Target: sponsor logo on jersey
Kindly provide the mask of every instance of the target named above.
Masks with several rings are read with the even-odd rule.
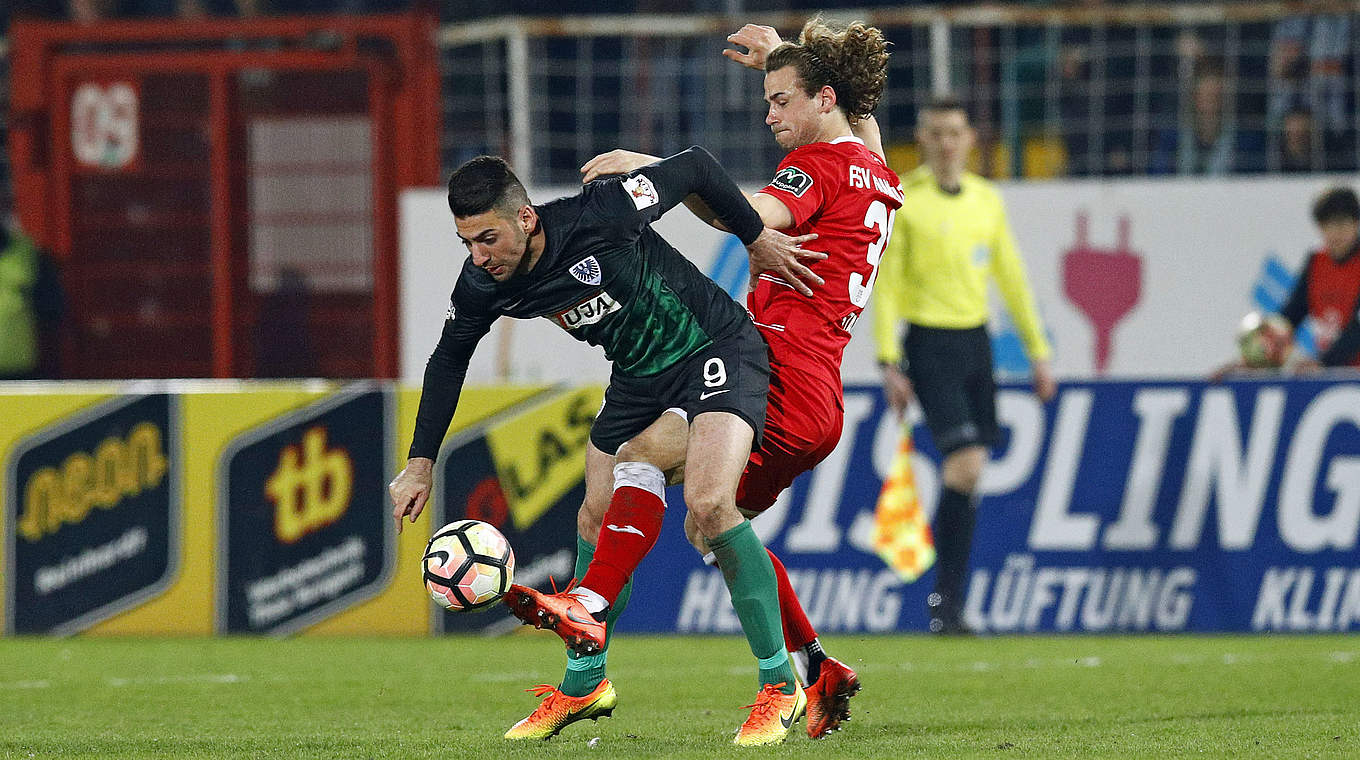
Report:
[[[602,273],[600,265],[594,256],[590,256],[571,266],[569,272],[576,279],[586,285],[597,286],[602,282]]]
[[[623,306],[604,291],[600,291],[567,310],[557,314],[554,318],[560,326],[569,331],[587,325],[598,323],[607,315],[620,310]]]
[[[455,307],[451,304],[448,309],[446,313],[446,321],[450,321],[456,319],[456,311]]]
[[[802,197],[807,190],[814,184],[812,178],[804,171],[794,166],[787,166],[779,171],[771,181],[770,186],[790,193],[796,197]]]
[[[637,210],[641,210],[659,203],[659,195],[650,180],[645,175],[636,175],[623,181],[623,187],[629,194],[631,199]]]

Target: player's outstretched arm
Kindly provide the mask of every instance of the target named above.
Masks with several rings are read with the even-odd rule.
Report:
[[[711,155],[697,146],[666,160],[627,150],[616,150],[596,156],[581,167],[584,183],[606,175],[625,174],[646,168],[659,187],[665,188],[663,195],[672,198],[681,193],[686,206],[701,219],[717,229],[736,232],[721,217],[746,223],[752,209],[762,225],[758,235],[737,233],[750,253],[752,276],[766,271],[776,274],[805,295],[813,294],[807,283],[820,285],[824,282],[801,262],[826,259],[826,254],[802,249],[802,244],[816,239],[816,234],[791,237],[775,231],[792,225],[792,215],[784,205],[776,199],[760,194],[749,196],[736,187]],[[722,204],[725,214],[721,215],[711,207]],[[745,201],[738,210],[738,197]]]
[[[643,167],[661,161],[660,157],[622,149],[616,149],[611,151],[598,155],[586,162],[579,170],[582,175],[582,183],[588,183],[603,176],[627,174]]]
[[[621,149],[616,149],[596,156],[584,164],[580,169],[583,184],[605,176],[627,174],[648,165],[655,163],[661,159],[655,156]],[[716,213],[696,195],[692,194],[684,199],[683,203],[693,214],[706,224],[725,232],[731,232],[717,218]],[[750,201],[750,195],[742,193]],[[767,221],[766,226],[774,227]]]
[[[421,513],[430,495],[433,463],[456,410],[471,356],[478,342],[488,332],[495,317],[475,295],[475,288],[460,275],[440,339],[427,362],[406,468],[389,484],[389,494],[393,502],[393,514],[401,533],[403,516],[414,522]]]

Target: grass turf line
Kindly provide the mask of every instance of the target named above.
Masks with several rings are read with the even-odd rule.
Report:
[[[729,742],[756,693],[754,664],[743,640],[729,637],[618,637],[610,654],[610,669],[621,698],[615,717],[575,724],[550,742],[507,742],[500,735],[537,703],[523,688],[560,679],[564,660],[555,636],[527,632],[505,638],[369,639],[316,638],[270,639],[0,639],[0,758],[496,758],[576,758],[597,753],[612,758],[743,758],[777,752],[781,757],[852,758],[946,757],[957,758],[1360,757],[1360,638],[1352,636],[1166,637],[1025,637],[946,640],[919,636],[830,636],[827,649],[860,670],[866,688],[853,700],[854,720],[820,743],[799,732],[777,750],[735,748]]]

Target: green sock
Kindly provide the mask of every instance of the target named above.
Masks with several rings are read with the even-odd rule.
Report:
[[[795,691],[796,678],[785,649],[779,606],[776,576],[767,552],[756,535],[749,520],[743,520],[739,525],[708,541],[729,589],[734,607],[753,654],[759,661],[759,684],[784,683],[783,692],[789,695]]]
[[[587,656],[578,655],[567,649],[567,666],[560,688],[565,695],[577,697],[584,696],[592,692],[606,676],[606,655],[610,644],[615,623],[629,600],[632,586],[631,579],[624,587],[607,614],[605,648],[598,654]],[[578,535],[575,569],[575,577],[578,581],[584,577],[596,547]]]

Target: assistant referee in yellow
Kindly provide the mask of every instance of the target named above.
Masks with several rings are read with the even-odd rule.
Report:
[[[937,565],[936,585],[928,600],[931,632],[954,634],[969,632],[962,620],[963,600],[975,519],[977,486],[990,448],[998,442],[992,355],[988,328],[988,276],[995,281],[1022,339],[1031,364],[1035,393],[1046,402],[1056,390],[1048,361],[1050,352],[999,193],[991,183],[965,170],[965,162],[976,139],[965,109],[957,99],[935,99],[921,113],[916,135],[926,163],[902,179],[906,198],[896,217],[893,234],[881,261],[875,292],[875,333],[888,403],[901,416],[914,393],[935,443],[943,455],[942,484],[934,524]],[[900,322],[907,322],[905,340],[899,340]]]

